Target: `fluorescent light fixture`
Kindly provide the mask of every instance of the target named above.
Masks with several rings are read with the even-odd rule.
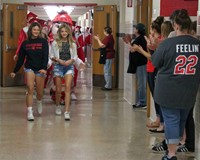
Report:
[[[58,13],[59,12],[63,10],[67,12],[69,16],[74,9],[73,7],[69,6],[44,6],[44,8],[47,14],[51,21],[52,20],[53,20]]]

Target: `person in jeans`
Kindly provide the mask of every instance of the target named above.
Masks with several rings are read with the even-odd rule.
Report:
[[[101,41],[99,36],[97,35],[94,36],[94,39],[97,40],[98,44],[99,44],[100,48],[105,48],[106,50],[106,61],[104,65],[104,78],[106,83],[104,87],[103,86],[102,90],[112,90],[112,65],[115,52],[114,47],[114,39],[112,34],[112,30],[111,27],[105,27],[104,30],[104,34],[105,36],[103,40]]]
[[[41,114],[42,112],[42,101],[44,85],[45,80],[48,61],[49,51],[49,46],[47,40],[43,38],[41,38],[41,27],[39,23],[35,22],[32,22],[28,30],[27,35],[28,36],[27,40],[23,41],[22,45],[20,46],[18,58],[16,65],[13,72],[10,74],[13,79],[19,70],[24,63],[25,68],[24,69],[27,82],[26,81],[27,89],[26,99],[27,113],[27,117],[28,121],[34,121],[33,111],[32,106],[33,108],[33,100],[34,86],[35,84],[37,95],[37,105],[38,113]]]
[[[158,70],[155,86],[155,101],[160,104],[164,119],[165,125],[165,139],[168,149],[166,154],[162,158],[162,160],[177,160],[176,154],[177,146],[179,142],[183,135],[184,130],[187,118],[189,113],[194,106],[199,85],[200,79],[200,41],[190,35],[191,20],[188,14],[187,10],[181,9],[174,19],[174,27],[177,37],[169,38],[160,44],[158,48],[155,52],[152,57],[152,63]]]
[[[65,81],[65,108],[64,117],[66,121],[70,120],[70,98],[71,88],[74,72],[74,65],[73,65],[77,57],[77,48],[72,36],[71,28],[67,24],[63,24],[59,27],[58,32],[58,39],[54,40],[51,46],[51,51],[50,56],[54,63],[53,72],[55,78],[56,92],[56,108],[55,112],[58,116],[62,114],[61,106],[60,105],[61,93],[62,83],[62,79],[66,80]]]
[[[193,114],[194,106],[190,111],[186,121],[185,130],[183,136],[183,137],[180,141],[177,147],[177,152],[194,152],[195,150],[195,126]],[[163,141],[154,145],[153,144],[152,150],[156,152],[165,151],[168,149],[167,145],[164,139]],[[197,23],[195,20],[191,25],[191,29],[190,34],[196,38],[197,38],[196,33],[196,29]],[[173,24],[174,19],[176,15],[177,13],[178,15],[179,10],[175,10],[171,16],[170,17],[170,18]],[[176,36],[176,33],[173,34]],[[169,36],[173,37],[172,35]]]
[[[143,23],[138,23],[138,24],[133,26],[134,31],[133,29],[134,34],[136,37],[132,39],[133,40],[129,43],[128,43],[130,48],[129,57],[129,64],[128,68],[127,73],[135,74],[136,72],[137,87],[136,100],[136,104],[133,104],[133,109],[137,109],[137,108],[141,109],[142,108],[146,108],[146,90],[147,74],[146,70],[147,58],[138,52],[136,51],[132,51],[131,49],[134,44],[141,46],[146,52],[147,50],[147,43],[145,38],[146,32],[146,28]]]

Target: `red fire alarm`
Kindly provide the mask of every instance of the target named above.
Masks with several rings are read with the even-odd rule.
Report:
[[[133,0],[127,0],[127,7],[132,7],[133,5]]]

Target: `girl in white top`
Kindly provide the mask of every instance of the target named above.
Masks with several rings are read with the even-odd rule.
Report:
[[[58,38],[54,41],[53,42],[51,48],[51,59],[54,63],[53,73],[54,73],[56,89],[56,112],[57,116],[62,114],[60,105],[60,101],[62,84],[62,80],[64,77],[65,83],[65,112],[64,114],[65,120],[70,120],[70,98],[71,88],[74,72],[74,65],[73,65],[77,58],[77,47],[72,37],[72,34],[71,29],[68,25],[64,24],[59,27],[58,32]]]

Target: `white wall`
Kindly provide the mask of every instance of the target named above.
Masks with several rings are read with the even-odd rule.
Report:
[[[159,16],[160,16],[160,0],[153,0],[152,9],[152,20]]]
[[[123,80],[124,87],[123,85],[124,91],[124,99],[130,104],[134,104],[135,102],[135,91],[136,85],[135,87],[136,81],[135,83],[136,79],[135,74],[127,74],[127,70],[129,62],[129,48],[123,41],[121,37],[119,40],[120,49],[120,53],[119,53],[121,57],[120,59],[120,66],[124,65],[123,66],[120,70],[121,70],[121,77],[124,77]],[[137,2],[137,0],[133,0],[133,6],[131,7],[127,7],[127,1],[125,0],[121,0],[120,5],[120,33],[131,34],[133,33],[133,23],[135,23],[134,16],[135,18],[135,10]]]

